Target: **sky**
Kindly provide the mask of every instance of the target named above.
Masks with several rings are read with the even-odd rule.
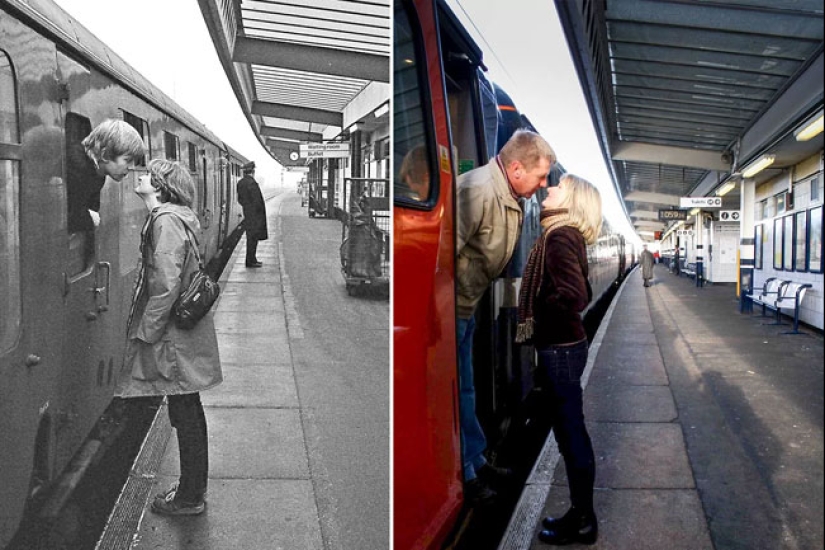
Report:
[[[565,170],[582,177],[596,185],[602,196],[604,214],[614,227],[638,240],[622,209],[603,157],[584,97],[554,5],[552,0],[507,0],[505,10],[499,0],[446,0],[448,4],[482,50],[488,77],[508,93],[521,113],[527,116],[540,133],[549,141]]]
[[[272,159],[257,139],[242,111],[221,65],[196,0],[54,0],[58,4],[111,49],[231,147],[256,163],[256,180],[267,186],[289,185],[299,177],[288,172],[283,174],[279,164]]]

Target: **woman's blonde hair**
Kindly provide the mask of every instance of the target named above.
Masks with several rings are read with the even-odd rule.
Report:
[[[568,216],[583,235],[587,244],[594,244],[601,232],[602,220],[602,204],[600,194],[593,184],[582,178],[569,173],[562,175],[558,185],[564,184],[566,194],[559,207],[568,209]]]
[[[187,169],[178,162],[161,159],[152,159],[147,166],[151,177],[151,185],[161,192],[161,201],[180,204],[191,208],[194,198],[195,190],[192,179]]]

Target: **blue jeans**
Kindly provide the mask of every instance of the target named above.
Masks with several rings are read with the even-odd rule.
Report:
[[[465,481],[469,481],[478,477],[476,471],[487,463],[483,453],[487,446],[486,438],[476,415],[476,402],[473,369],[473,336],[475,328],[475,321],[472,317],[468,319],[458,319],[457,335],[458,345],[459,387],[460,427],[462,457]]]
[[[591,441],[585,425],[583,411],[583,394],[581,386],[581,378],[587,362],[588,350],[587,340],[568,346],[551,346],[547,348],[538,349],[538,376],[548,395],[551,422],[560,453],[564,459],[568,477],[571,505],[586,513],[593,512],[593,492],[595,473],[595,459]]]

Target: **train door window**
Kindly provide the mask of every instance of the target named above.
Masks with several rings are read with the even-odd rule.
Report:
[[[20,329],[21,316],[19,217],[19,133],[17,109],[16,81],[10,60],[4,51],[0,50],[0,313],[0,353],[12,348],[17,341]]]
[[[208,186],[207,173],[207,160],[205,150],[201,150],[202,175],[201,182],[201,207],[202,211],[208,210],[207,190]]]
[[[794,270],[802,272],[806,270],[807,257],[807,212],[802,211],[794,214],[794,223],[795,227],[794,234]]]
[[[421,47],[418,42],[421,32],[416,22],[411,21],[409,15],[402,2],[396,1],[394,8],[394,53],[393,57],[394,83],[394,96],[393,107],[394,113],[393,146],[394,166],[393,191],[396,204],[403,206],[431,206],[438,192],[436,187],[438,171],[435,167],[435,152],[430,130],[431,124],[426,106],[431,104],[426,95],[426,89],[419,84],[427,81],[425,68],[419,63]],[[413,23],[417,26],[414,32]]]
[[[191,142],[188,142],[188,157],[189,163],[188,165],[189,171],[193,174],[197,173],[197,148],[195,144]]]
[[[809,244],[808,271],[815,273],[823,273],[823,226],[822,222],[823,214],[823,207],[819,206],[810,210],[808,214],[808,238]]]
[[[137,130],[143,142],[144,151],[146,153],[143,158],[136,162],[137,166],[146,167],[147,159],[151,158],[151,147],[149,127],[147,121],[135,115],[124,110],[122,110],[123,120]]]
[[[180,159],[180,141],[177,135],[164,131],[164,138],[165,156],[167,160],[176,161]]]
[[[67,204],[67,230],[69,234],[69,248],[67,260],[67,271],[71,276],[85,271],[93,259],[95,247],[95,227],[90,210],[98,211],[100,207],[100,192],[105,182],[105,177],[98,174],[95,165],[88,156],[81,142],[92,131],[92,125],[88,118],[73,112],[67,112],[65,119],[65,129],[66,173],[65,184]]]

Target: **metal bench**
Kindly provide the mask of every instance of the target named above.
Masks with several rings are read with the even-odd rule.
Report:
[[[808,288],[812,288],[811,284],[793,282],[774,279],[768,279],[765,284],[765,290],[771,283],[771,287],[777,289],[772,293],[766,293],[766,297],[754,301],[763,305],[763,316],[767,307],[776,311],[776,321],[772,324],[781,325],[781,314],[783,310],[792,311],[794,320],[792,331],[787,332],[787,334],[801,334],[798,329],[799,319],[799,310],[805,294]],[[774,283],[778,280],[778,284]]]
[[[751,300],[751,302],[762,306],[762,315],[766,315],[766,308],[768,304],[774,304],[779,295],[779,291],[781,287],[790,282],[773,277],[772,277],[765,280],[762,287],[758,289],[754,289],[754,292],[747,297]]]
[[[687,263],[683,269],[682,268],[682,273],[691,278],[695,278],[696,274],[696,264],[694,263]]]

